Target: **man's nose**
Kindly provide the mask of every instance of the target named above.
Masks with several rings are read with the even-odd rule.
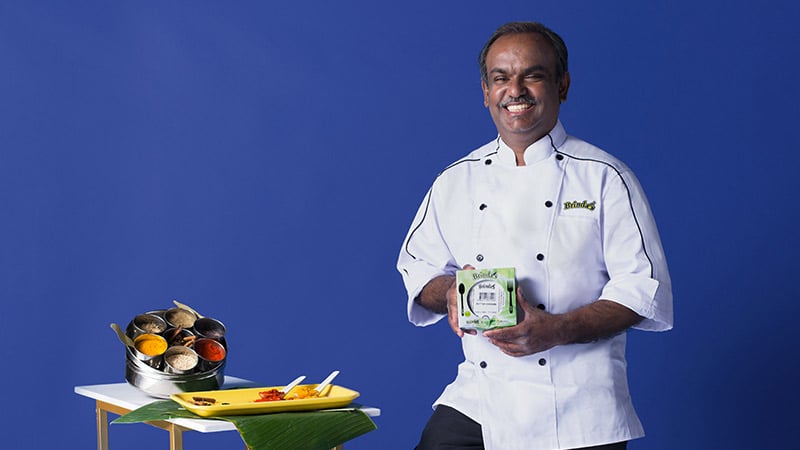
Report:
[[[512,97],[519,97],[527,94],[527,88],[524,82],[524,79],[520,78],[514,78],[510,84],[510,92],[509,92]]]

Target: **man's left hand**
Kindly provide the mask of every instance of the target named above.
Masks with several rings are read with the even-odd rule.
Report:
[[[609,337],[622,332],[644,319],[632,310],[617,302],[601,299],[564,314],[551,314],[531,305],[524,297],[519,287],[517,293],[518,312],[521,311],[521,320],[516,326],[485,331],[483,335],[506,354],[517,357],[529,355],[547,350],[558,345],[577,343],[585,343]]]
[[[547,350],[557,345],[561,344],[562,316],[551,314],[533,306],[525,300],[520,288],[517,287],[517,305],[522,320],[515,326],[484,331],[483,335],[487,338],[502,351],[508,355],[518,357],[532,354]]]

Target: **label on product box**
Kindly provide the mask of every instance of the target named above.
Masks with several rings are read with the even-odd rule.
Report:
[[[459,327],[465,329],[487,330],[488,329],[513,326],[517,324],[515,268],[500,268],[499,269],[461,270],[456,273],[458,303]]]

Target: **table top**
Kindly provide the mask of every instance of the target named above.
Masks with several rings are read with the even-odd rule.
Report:
[[[128,409],[133,410],[157,400],[135,387],[126,382],[120,383],[80,386],[74,387],[74,392],[80,395]],[[201,432],[214,432],[235,430],[235,426],[230,422],[224,420],[204,419],[195,419],[175,418],[167,421],[189,429]],[[225,375],[222,389],[250,387],[259,387],[254,382],[244,379]],[[372,407],[360,407],[366,414],[373,417],[380,415],[380,409]]]

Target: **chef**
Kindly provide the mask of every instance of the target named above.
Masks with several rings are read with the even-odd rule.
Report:
[[[421,436],[417,449],[464,449],[517,450],[593,448],[625,449],[628,441],[645,435],[632,403],[627,382],[625,352],[627,328],[658,331],[671,329],[673,320],[671,282],[656,225],[640,183],[626,165],[608,153],[568,133],[559,119],[560,104],[566,100],[570,84],[566,44],[555,32],[536,22],[512,22],[499,27],[486,43],[479,56],[484,102],[497,128],[498,136],[445,168],[434,181],[417,212],[402,245],[397,265],[408,293],[408,319],[417,326],[428,326],[445,318],[462,343],[464,357],[454,381],[444,389]],[[515,267],[518,285],[517,297],[518,325],[488,330],[463,330],[458,327],[455,276],[458,269]]]

